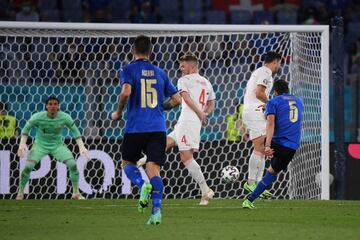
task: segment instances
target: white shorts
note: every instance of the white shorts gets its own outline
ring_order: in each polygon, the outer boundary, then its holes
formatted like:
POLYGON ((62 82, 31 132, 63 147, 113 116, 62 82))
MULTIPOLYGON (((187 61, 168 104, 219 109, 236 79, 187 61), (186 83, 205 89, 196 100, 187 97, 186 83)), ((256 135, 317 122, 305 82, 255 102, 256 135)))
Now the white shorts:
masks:
POLYGON ((201 124, 197 122, 185 121, 181 122, 179 122, 175 125, 174 130, 167 136, 174 140, 179 149, 179 151, 184 151, 189 150, 198 151, 200 142, 200 138, 201 124))
POLYGON ((244 112, 243 115, 243 121, 247 128, 249 132, 249 136, 250 140, 252 140, 258 138, 258 137, 266 135, 266 121, 264 113, 261 111, 257 111, 255 112, 244 112))

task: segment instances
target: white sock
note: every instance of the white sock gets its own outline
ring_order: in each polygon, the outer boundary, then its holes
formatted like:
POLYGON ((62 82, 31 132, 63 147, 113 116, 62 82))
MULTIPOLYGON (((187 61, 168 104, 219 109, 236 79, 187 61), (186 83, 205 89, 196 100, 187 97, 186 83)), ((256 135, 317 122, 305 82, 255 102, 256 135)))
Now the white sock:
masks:
POLYGON ((258 166, 258 173, 257 171, 256 181, 257 183, 261 181, 264 174, 265 164, 265 157, 263 154, 261 157, 261 161, 259 161, 258 166))
POLYGON ((259 166, 260 166, 262 161, 262 157, 260 153, 256 151, 253 150, 253 151, 249 159, 248 170, 248 182, 250 185, 256 182, 257 181, 258 173, 259 166))
POLYGON ((189 172, 193 179, 199 184, 202 194, 202 195, 206 194, 209 190, 209 188, 205 180, 204 176, 198 163, 192 158, 185 162, 185 164, 184 164, 186 168, 189 172))
POLYGON ((145 155, 137 161, 137 167, 139 167, 145 165, 147 160, 147 156, 145 155))

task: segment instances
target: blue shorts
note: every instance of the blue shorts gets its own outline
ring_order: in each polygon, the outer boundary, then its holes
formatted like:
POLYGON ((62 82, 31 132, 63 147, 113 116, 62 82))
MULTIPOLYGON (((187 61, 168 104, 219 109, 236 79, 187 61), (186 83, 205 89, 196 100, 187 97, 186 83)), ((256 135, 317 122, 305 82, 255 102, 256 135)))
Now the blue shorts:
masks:
POLYGON ((274 151, 273 157, 271 160, 271 167, 278 173, 281 171, 286 169, 288 165, 291 161, 296 152, 296 150, 276 144, 277 143, 271 143, 271 147, 274 151))
POLYGON ((157 164, 161 166, 164 165, 166 158, 165 150, 166 148, 166 132, 150 132, 148 133, 125 133, 123 141, 121 146, 122 158, 124 160, 129 161, 135 164, 142 156, 142 151, 147 157, 147 161, 155 162, 157 164))

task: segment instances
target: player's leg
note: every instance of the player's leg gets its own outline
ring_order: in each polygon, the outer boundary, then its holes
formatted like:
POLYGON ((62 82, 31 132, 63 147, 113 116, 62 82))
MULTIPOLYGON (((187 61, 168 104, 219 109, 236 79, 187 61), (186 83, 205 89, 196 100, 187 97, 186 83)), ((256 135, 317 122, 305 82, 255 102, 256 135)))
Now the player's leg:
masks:
POLYGON ((164 187, 162 179, 160 175, 160 169, 164 164, 166 160, 165 147, 166 149, 166 136, 165 132, 155 133, 151 134, 151 138, 148 142, 146 149, 146 153, 148 157, 148 161, 146 164, 146 171, 149 178, 152 189, 151 195, 152 201, 152 210, 150 218, 147 224, 156 225, 160 224, 162 219, 161 210, 162 206, 162 202, 163 192, 164 187))
POLYGON ((31 171, 38 162, 40 162, 43 157, 49 153, 44 149, 35 144, 32 147, 27 160, 25 166, 20 175, 20 180, 18 192, 16 198, 16 200, 23 200, 24 198, 24 191, 25 187, 29 180, 31 171))
POLYGON ((208 205, 209 201, 209 200, 213 198, 214 194, 213 190, 211 190, 207 184, 204 176, 200 166, 194 159, 193 156, 193 151, 191 150, 181 150, 180 152, 180 156, 181 160, 185 167, 188 171, 191 176, 199 186, 201 190, 202 196, 200 203, 200 205, 208 205))
POLYGON ((200 166, 193 157, 193 152, 198 151, 200 143, 200 135, 201 125, 193 122, 180 122, 176 131, 176 141, 179 148, 180 158, 185 167, 189 172, 192 177, 199 186, 201 190, 202 196, 201 200, 200 205, 207 205, 212 197, 213 198, 214 194, 213 190, 211 190, 207 184, 203 173, 200 166))
POLYGON ((251 185, 255 183, 259 180, 259 175, 261 179, 264 168, 265 158, 263 153, 265 136, 258 136, 257 138, 253 139, 252 138, 253 149, 249 159, 248 174, 248 184, 251 185), (261 175, 259 172, 261 172, 262 171, 261 175))
POLYGON ((144 141, 146 141, 146 137, 144 134, 137 133, 133 134, 125 134, 124 137, 123 142, 121 146, 122 158, 122 163, 121 165, 126 175, 132 183, 136 185, 140 190, 143 185, 144 181, 141 174, 140 170, 137 168, 136 164, 137 160, 141 158, 142 150, 144 146, 144 141))
POLYGON ((161 213, 162 203, 163 189, 164 187, 162 179, 160 175, 160 165, 154 162, 150 161, 146 164, 147 173, 148 177, 149 177, 152 188, 151 196, 152 200, 152 208, 151 215, 147 223, 153 225, 157 225, 161 223, 161 213))
POLYGON ((16 198, 16 200, 23 200, 24 198, 24 189, 29 180, 30 176, 30 174, 32 170, 36 164, 38 162, 35 162, 37 161, 27 160, 24 168, 21 173, 20 178, 20 182, 18 192, 16 198))
POLYGON ((147 160, 147 157, 144 153, 143 155, 139 160, 138 159, 136 164, 138 168, 139 167, 140 167, 145 165, 147 160))
POLYGON ((140 171, 137 167, 133 162, 134 161, 130 161, 123 159, 121 165, 126 175, 131 182, 132 183, 136 185, 140 190, 144 182, 140 171))
POLYGON ((271 167, 273 166, 269 166, 265 175, 262 179, 256 186, 254 190, 250 195, 243 203, 243 208, 251 208, 249 209, 255 208, 253 204, 252 204, 254 200, 258 198, 266 189, 267 188, 271 186, 271 185, 276 179, 277 172, 271 167))
POLYGON ((271 160, 271 164, 267 170, 267 171, 265 175, 260 182, 259 182, 254 190, 247 199, 243 203, 243 207, 246 208, 254 208, 252 202, 260 196, 261 196, 266 189, 269 188, 276 179, 277 175, 280 171, 285 170, 292 159, 295 153, 295 150, 281 146, 276 144, 272 144, 271 146, 274 150, 274 155, 272 159, 271 160))
POLYGON ((256 186, 256 182, 260 181, 263 175, 265 166, 265 157, 263 153, 264 149, 264 143, 266 131, 266 122, 262 113, 258 113, 252 114, 246 113, 244 116, 244 121, 246 125, 249 130, 249 137, 252 142, 253 148, 252 152, 249 158, 248 171, 248 179, 244 186, 245 190, 252 192, 256 186))
POLYGON ((69 173, 69 177, 72 185, 73 190, 72 199, 78 200, 82 200, 85 199, 81 194, 79 188, 79 172, 77 167, 76 162, 71 152, 65 145, 61 145, 61 146, 56 147, 51 153, 57 161, 59 161, 65 164, 66 164, 69 173))
MULTIPOLYGON (((265 165, 265 155, 263 154, 264 148, 264 146, 265 136, 261 136, 257 138, 252 140, 253 142, 253 150, 251 155, 249 159, 248 182, 244 184, 244 188, 249 192, 253 192, 255 190, 256 184, 260 182, 262 179, 264 173, 265 165)), ((266 190, 262 193, 261 197, 264 198, 268 198, 272 196, 272 194, 267 190, 266 190)))
POLYGON ((146 142, 148 138, 148 135, 143 133, 135 133, 131 134, 125 134, 121 147, 122 157, 122 161, 121 166, 125 173, 125 174, 132 184, 136 185, 140 190, 140 195, 139 202, 137 207, 139 212, 143 213, 145 209, 148 205, 148 194, 144 194, 144 190, 148 190, 151 191, 151 185, 145 182, 142 176, 140 171, 136 165, 137 160, 140 159, 146 142))

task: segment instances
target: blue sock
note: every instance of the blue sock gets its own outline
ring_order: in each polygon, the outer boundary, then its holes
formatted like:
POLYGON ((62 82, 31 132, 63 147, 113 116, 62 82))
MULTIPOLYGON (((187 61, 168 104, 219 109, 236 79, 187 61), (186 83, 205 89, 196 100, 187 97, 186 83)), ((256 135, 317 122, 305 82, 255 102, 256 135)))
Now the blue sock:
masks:
POLYGON ((274 175, 267 171, 265 175, 262 179, 257 185, 255 189, 248 198, 248 200, 252 202, 260 196, 265 190, 268 187, 276 180, 276 175, 274 175))
POLYGON ((141 174, 139 170, 135 165, 131 164, 127 164, 124 169, 124 171, 126 175, 130 180, 133 184, 137 185, 140 190, 142 186, 144 182, 144 180, 142 178, 141 174))
POLYGON ((160 176, 155 176, 149 180, 153 188, 152 193, 152 203, 153 205, 152 210, 152 214, 153 214, 159 210, 161 209, 162 200, 163 190, 164 187, 163 182, 160 176))

